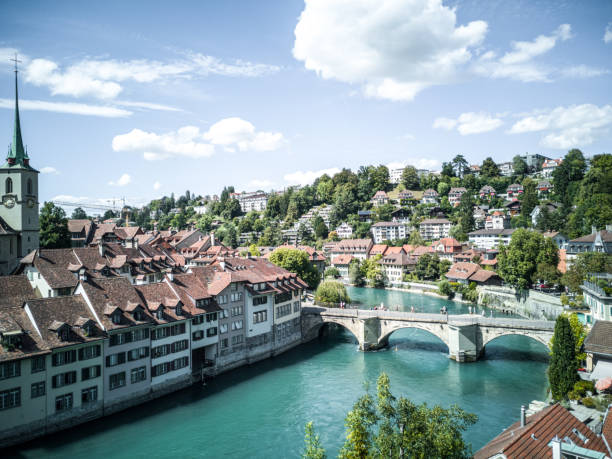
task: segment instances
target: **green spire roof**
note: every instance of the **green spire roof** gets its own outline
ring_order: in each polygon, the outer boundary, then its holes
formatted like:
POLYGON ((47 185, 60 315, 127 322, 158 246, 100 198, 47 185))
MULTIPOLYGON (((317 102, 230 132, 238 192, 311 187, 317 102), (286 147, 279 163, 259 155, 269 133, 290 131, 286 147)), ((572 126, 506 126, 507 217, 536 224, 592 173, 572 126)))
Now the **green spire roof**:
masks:
POLYGON ((3 167, 11 167, 32 169, 29 163, 29 158, 27 152, 24 147, 22 138, 18 102, 18 88, 17 69, 15 69, 15 107, 14 128, 12 144, 7 156, 7 162, 3 167))

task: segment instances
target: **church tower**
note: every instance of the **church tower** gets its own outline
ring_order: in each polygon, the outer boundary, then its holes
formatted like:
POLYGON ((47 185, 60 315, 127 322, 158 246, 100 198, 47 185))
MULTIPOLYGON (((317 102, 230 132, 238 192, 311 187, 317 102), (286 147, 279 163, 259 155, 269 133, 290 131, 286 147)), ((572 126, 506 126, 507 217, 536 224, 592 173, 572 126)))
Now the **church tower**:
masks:
POLYGON ((16 235, 16 246, 13 252, 16 257, 20 258, 39 247, 39 232, 38 171, 31 167, 29 157, 22 140, 18 101, 18 75, 17 62, 15 58, 15 106, 13 139, 4 165, 0 166, 0 218, 16 235))

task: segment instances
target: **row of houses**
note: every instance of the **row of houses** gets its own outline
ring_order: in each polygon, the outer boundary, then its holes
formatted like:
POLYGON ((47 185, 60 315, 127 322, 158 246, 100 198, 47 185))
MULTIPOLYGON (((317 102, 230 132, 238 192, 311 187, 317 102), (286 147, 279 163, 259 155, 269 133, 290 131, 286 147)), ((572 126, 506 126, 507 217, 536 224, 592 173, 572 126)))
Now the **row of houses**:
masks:
POLYGON ((306 285, 301 279, 264 259, 219 257, 209 266, 191 268, 182 273, 166 272, 157 282, 135 285, 125 276, 101 276, 95 267, 86 266, 83 271, 72 273, 77 286, 61 295, 41 297, 36 282, 24 275, 0 277, 0 393, 0 446, 47 433, 117 411, 189 385, 197 378, 214 374, 282 352, 301 342, 301 297, 306 285))

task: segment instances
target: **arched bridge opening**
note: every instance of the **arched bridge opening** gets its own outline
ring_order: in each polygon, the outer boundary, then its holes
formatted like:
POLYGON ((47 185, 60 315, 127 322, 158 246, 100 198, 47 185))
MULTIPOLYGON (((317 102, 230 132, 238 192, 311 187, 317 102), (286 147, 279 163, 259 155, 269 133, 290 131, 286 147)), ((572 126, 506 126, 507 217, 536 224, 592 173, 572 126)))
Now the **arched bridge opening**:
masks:
POLYGON ((487 338, 483 343, 481 356, 487 359, 520 360, 548 361, 550 350, 550 340, 551 336, 543 335, 534 335, 518 332, 520 331, 508 331, 487 338))
POLYGON ((379 340, 379 346, 388 346, 391 338, 397 331, 419 331, 422 336, 433 337, 436 339, 428 341, 421 339, 418 336, 410 339, 411 341, 419 343, 419 346, 428 347, 427 344, 432 343, 431 348, 435 348, 443 352, 448 353, 448 333, 446 328, 437 324, 430 324, 407 323, 389 327, 390 329, 384 331, 379 340))

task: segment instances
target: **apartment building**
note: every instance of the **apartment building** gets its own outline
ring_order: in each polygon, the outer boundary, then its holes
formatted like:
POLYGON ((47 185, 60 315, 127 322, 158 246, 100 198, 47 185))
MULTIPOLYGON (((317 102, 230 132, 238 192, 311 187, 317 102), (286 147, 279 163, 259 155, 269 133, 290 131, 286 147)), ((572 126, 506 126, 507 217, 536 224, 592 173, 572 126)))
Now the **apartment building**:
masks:
POLYGON ((404 168, 396 168, 394 169, 390 169, 389 172, 389 182, 392 184, 396 185, 400 183, 403 175, 404 168))
POLYGON ((460 202, 461 198, 467 191, 467 189, 463 187, 454 187, 449 190, 448 196, 449 202, 452 206, 458 206, 460 202))
POLYGON ((241 208, 242 212, 247 213, 251 211, 264 211, 266 208, 268 199, 267 194, 262 191, 257 191, 256 192, 252 192, 236 193, 232 194, 233 198, 238 200, 241 208))
POLYGON ((482 229, 468 233, 469 242, 470 242, 472 246, 481 249, 492 249, 497 248, 499 244, 508 245, 510 242, 512 235, 515 229, 482 229))
POLYGON ((416 260, 407 255, 403 250, 397 253, 388 253, 383 256, 380 261, 384 276, 385 276, 387 285, 396 285, 402 282, 404 274, 413 270, 416 265, 416 260))
POLYGON ((372 239, 345 239, 336 243, 331 252, 332 257, 339 255, 350 255, 361 260, 365 260, 369 257, 369 253, 373 243, 372 239))
POLYGON ((431 219, 426 219, 422 221, 419 225, 419 230, 421 237, 425 240, 429 240, 440 239, 449 237, 451 226, 452 226, 450 221, 446 219, 436 218, 431 219))
POLYGON ((348 239, 352 238, 353 234, 353 229, 348 223, 344 222, 338 226, 335 231, 340 239, 348 239))
POLYGON ((513 175, 514 173, 513 163, 511 162, 503 162, 505 163, 501 163, 497 164, 498 167, 501 175, 504 176, 509 177, 513 175))
POLYGON ((402 223, 398 222, 378 222, 371 226, 371 231, 375 244, 379 244, 386 240, 391 241, 399 239, 403 239, 407 237, 406 230, 406 225, 402 223))

